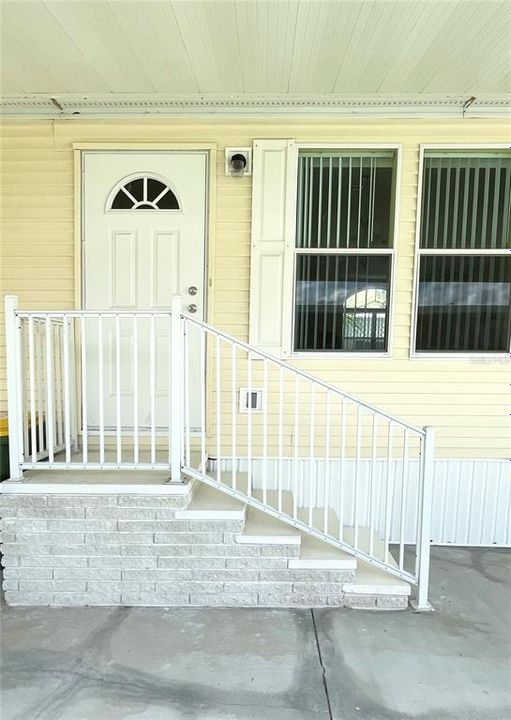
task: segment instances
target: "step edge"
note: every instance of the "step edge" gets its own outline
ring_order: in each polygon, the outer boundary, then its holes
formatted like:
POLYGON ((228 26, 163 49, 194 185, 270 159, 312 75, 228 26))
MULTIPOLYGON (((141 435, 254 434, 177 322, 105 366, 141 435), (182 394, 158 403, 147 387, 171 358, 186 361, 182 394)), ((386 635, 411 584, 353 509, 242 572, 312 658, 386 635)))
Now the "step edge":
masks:
POLYGON ((301 545, 301 537, 298 535, 269 535, 243 534, 235 538, 235 542, 239 544, 251 544, 274 545, 301 545))
POLYGON ((245 512, 242 510, 227 510, 223 511, 211 510, 193 510, 184 509, 175 511, 175 518, 179 520, 205 520, 212 521, 216 520, 220 521, 225 520, 241 521, 245 519, 245 512))
POLYGON ((355 558, 338 560, 334 559, 320 559, 294 558, 296 559, 289 559, 288 566, 291 569, 357 569, 357 562, 355 558))
POLYGON ((343 593, 363 595, 398 595, 409 596, 411 593, 411 587, 407 586, 399 585, 364 584, 357 585, 356 583, 342 583, 343 593))

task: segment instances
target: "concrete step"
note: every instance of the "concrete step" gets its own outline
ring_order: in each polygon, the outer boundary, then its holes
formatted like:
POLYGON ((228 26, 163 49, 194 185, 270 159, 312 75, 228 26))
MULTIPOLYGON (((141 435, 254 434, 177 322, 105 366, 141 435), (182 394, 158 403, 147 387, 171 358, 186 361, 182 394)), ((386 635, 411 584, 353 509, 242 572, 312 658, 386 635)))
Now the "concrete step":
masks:
POLYGON ((353 582, 343 583, 344 605, 356 609, 397 610, 407 608, 411 589, 410 584, 366 563, 359 561, 356 574, 353 582))
POLYGON ((310 536, 302 534, 301 538, 300 557, 289 560, 289 568, 294 569, 315 569, 332 570, 336 569, 343 570, 357 569, 357 560, 352 556, 328 544, 310 536))
POLYGON ((204 484, 197 483, 198 487, 191 498, 186 508, 181 510, 176 510, 175 519, 202 520, 231 520, 244 521, 246 513, 246 505, 239 501, 211 487, 204 484))
POLYGON ((236 542, 240 544, 275 545, 300 546, 301 542, 301 533, 285 523, 261 511, 249 507, 243 533, 236 538, 236 542))

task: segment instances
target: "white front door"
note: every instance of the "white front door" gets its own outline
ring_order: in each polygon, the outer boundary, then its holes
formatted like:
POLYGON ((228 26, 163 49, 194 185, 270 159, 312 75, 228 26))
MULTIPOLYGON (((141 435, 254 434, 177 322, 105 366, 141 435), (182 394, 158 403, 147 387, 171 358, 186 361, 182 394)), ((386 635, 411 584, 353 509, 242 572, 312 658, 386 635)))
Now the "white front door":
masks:
MULTIPOLYGON (((185 312, 190 305, 193 316, 202 321, 204 308, 204 272, 207 156, 205 152, 130 151, 108 152, 84 152, 84 308, 89 310, 138 311, 169 311, 173 294, 182 294, 185 312)), ((141 318, 135 323, 133 317, 123 316, 118 320, 89 318, 86 325, 87 371, 87 420, 89 429, 138 426, 139 431, 166 432, 171 418, 170 379, 170 324, 169 317, 141 318), (134 334, 138 350, 134 351, 134 334)), ((198 384, 191 382, 191 428, 199 428, 198 384)), ((200 372, 200 355, 191 348, 191 376, 200 372)))

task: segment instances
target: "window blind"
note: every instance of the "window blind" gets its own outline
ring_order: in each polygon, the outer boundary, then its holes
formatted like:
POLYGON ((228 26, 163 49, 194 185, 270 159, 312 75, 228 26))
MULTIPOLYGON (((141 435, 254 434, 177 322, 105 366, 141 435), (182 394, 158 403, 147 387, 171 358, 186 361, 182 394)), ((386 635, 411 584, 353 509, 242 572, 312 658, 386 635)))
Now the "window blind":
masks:
POLYGON ((431 156, 424 159, 423 196, 420 243, 422 248, 439 249, 495 249, 509 246, 511 167, 511 157, 465 156, 443 157, 431 156))
POLYGON ((357 155, 344 155, 300 154, 298 167, 297 248, 352 248, 391 247, 392 241, 390 209, 391 205, 393 162, 393 154, 357 155))

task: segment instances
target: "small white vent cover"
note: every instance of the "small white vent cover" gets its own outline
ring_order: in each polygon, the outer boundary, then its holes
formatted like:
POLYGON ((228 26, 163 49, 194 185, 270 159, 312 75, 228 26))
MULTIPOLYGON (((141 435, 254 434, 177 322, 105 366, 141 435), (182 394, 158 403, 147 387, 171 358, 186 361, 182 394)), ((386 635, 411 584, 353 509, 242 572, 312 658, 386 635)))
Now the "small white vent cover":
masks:
POLYGON ((225 175, 236 177, 250 176, 252 173, 252 149, 247 147, 237 148, 225 147, 225 175))
POLYGON ((262 412, 263 408, 263 390, 259 388, 248 388, 240 388, 239 393, 239 413, 248 413, 250 408, 252 412, 262 412))

